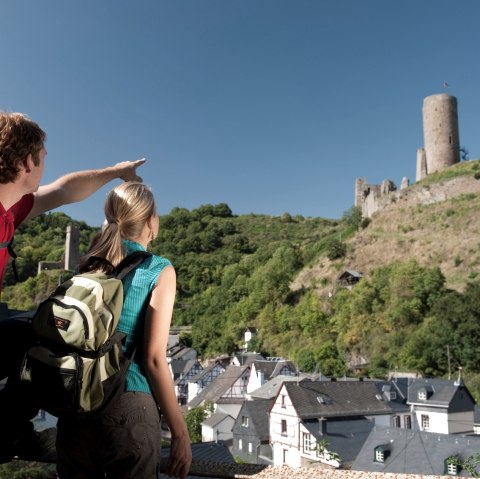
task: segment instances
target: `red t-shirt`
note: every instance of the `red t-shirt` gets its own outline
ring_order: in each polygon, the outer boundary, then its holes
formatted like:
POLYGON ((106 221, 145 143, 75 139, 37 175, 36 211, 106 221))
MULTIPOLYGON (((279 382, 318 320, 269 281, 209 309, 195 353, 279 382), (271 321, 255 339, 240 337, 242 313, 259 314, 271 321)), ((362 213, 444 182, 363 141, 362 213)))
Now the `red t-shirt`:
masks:
MULTIPOLYGON (((33 194, 27 194, 22 197, 21 200, 14 205, 7 211, 6 211, 0 202, 0 243, 9 242, 13 237, 15 229, 23 222, 30 212, 33 206, 34 200, 33 194)), ((7 248, 0 248, 0 290, 2 289, 5 272, 10 257, 7 248)))

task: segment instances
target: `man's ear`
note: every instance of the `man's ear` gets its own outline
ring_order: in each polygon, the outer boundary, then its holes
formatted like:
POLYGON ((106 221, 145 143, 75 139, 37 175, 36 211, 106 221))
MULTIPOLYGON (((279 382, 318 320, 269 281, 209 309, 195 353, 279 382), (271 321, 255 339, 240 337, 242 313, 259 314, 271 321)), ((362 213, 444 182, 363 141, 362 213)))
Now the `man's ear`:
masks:
POLYGON ((25 172, 30 173, 34 165, 33 157, 31 153, 29 153, 25 158, 23 161, 24 168, 25 172))

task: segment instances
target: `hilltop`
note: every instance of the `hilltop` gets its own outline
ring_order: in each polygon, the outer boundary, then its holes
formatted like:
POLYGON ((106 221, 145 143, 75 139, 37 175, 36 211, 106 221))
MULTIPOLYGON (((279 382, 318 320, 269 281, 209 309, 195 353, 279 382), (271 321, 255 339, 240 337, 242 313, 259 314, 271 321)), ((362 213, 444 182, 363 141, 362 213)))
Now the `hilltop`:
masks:
POLYGON ((477 277, 480 271, 480 164, 480 160, 461 163, 441 173, 434 174, 404 190, 393 192, 385 201, 384 209, 375 213, 366 227, 345 241, 347 246, 346 256, 340 260, 332 261, 322 255, 309 267, 302 270, 292 283, 292 290, 313 286, 321 297, 325 297, 335 289, 335 280, 343 269, 350 269, 362 272, 367 278, 377 267, 394 262, 415 259, 421 266, 432 267, 439 267, 445 276, 447 287, 460 291, 464 290, 467 282, 477 277))

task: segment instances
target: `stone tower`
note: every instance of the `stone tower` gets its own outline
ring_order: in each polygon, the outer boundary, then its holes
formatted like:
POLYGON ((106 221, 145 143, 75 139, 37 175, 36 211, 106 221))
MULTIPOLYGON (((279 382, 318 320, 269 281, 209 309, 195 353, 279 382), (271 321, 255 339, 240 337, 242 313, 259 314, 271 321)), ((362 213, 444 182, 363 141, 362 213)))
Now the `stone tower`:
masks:
POLYGON ((443 170, 459 162, 460 160, 460 150, 457 105, 457 98, 444 93, 425 97, 423 105, 423 118, 424 148, 417 151, 417 164, 416 179, 417 181, 434 172, 443 170))
POLYGON ((64 270, 75 270, 78 266, 80 258, 79 245, 80 236, 78 227, 74 225, 68 225, 66 231, 65 254, 65 259, 64 270))

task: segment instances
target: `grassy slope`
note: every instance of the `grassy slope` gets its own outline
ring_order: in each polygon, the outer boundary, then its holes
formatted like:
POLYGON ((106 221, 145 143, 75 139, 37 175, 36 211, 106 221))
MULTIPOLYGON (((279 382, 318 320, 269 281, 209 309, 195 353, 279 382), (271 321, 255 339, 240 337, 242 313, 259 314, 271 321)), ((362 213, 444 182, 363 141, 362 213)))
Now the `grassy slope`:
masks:
POLYGON ((292 284, 293 289, 313 284, 320 295, 325 296, 335 288, 335 281, 339 274, 346 268, 363 272, 367 277, 374 268, 396 261, 415 259, 423 266, 439 266, 446 277, 448 287, 459 290, 463 289, 467 281, 476 277, 480 271, 480 181, 473 177, 480 169, 480 160, 462 163, 444 172, 435 174, 410 187, 411 191, 435 187, 441 190, 443 185, 448 185, 450 192, 447 199, 429 204, 413 204, 400 202, 374 214, 368 227, 360 231, 348 241, 348 253, 346 258, 332 262, 322 255, 312 266, 303 270, 292 284))

